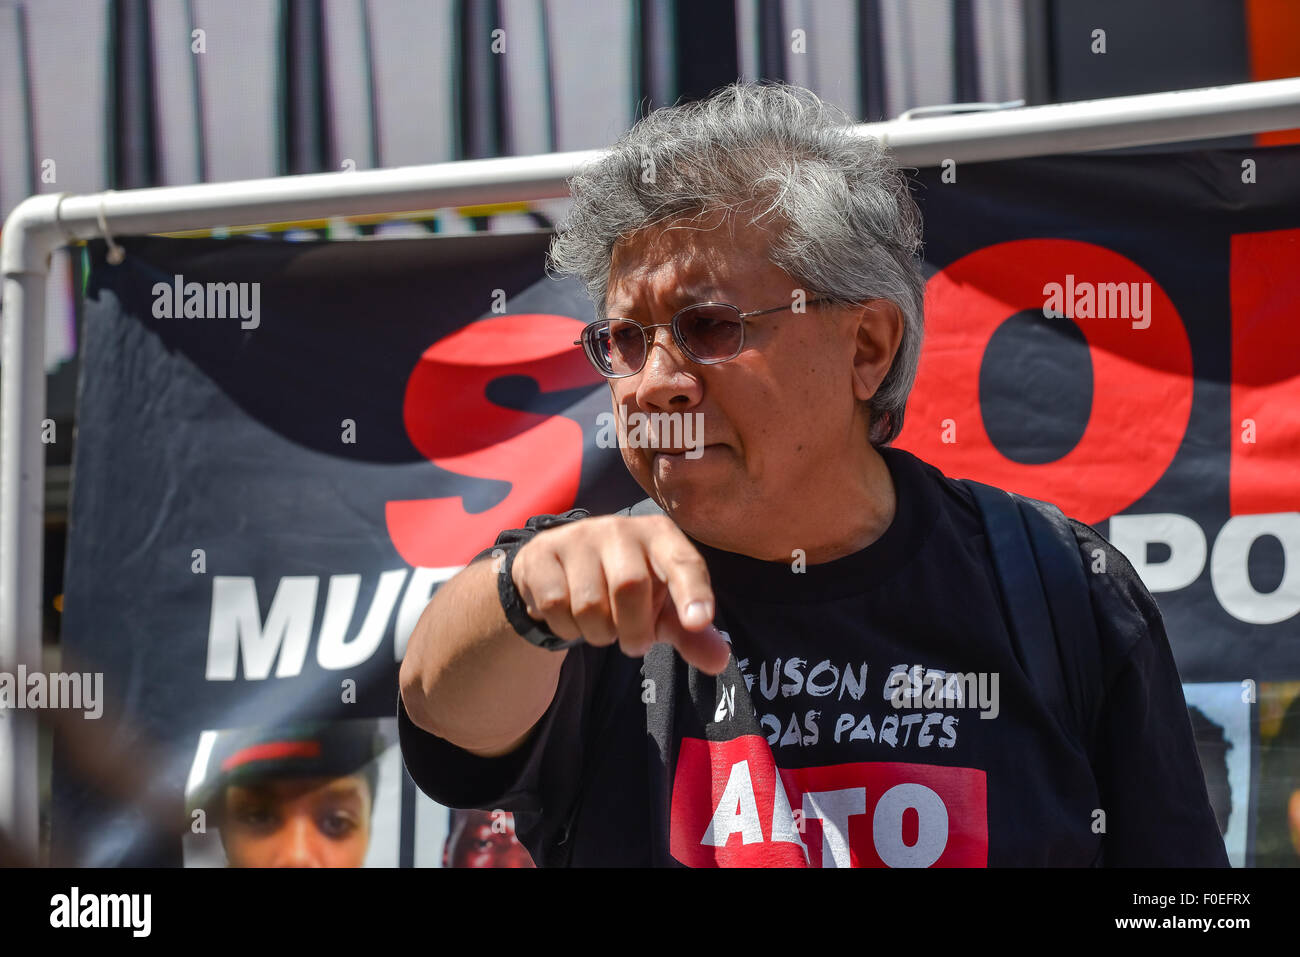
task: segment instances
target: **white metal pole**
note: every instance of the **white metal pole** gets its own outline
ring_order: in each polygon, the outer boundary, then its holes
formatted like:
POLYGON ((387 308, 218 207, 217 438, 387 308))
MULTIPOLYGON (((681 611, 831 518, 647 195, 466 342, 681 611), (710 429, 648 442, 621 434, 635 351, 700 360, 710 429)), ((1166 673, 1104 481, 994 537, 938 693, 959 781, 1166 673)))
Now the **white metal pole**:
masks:
MULTIPOLYGON (((44 388, 45 288, 49 254, 39 268, 6 270, 3 280, 3 386, 0 398, 0 432, 3 436, 3 453, 0 457, 0 496, 5 512, 0 527, 0 654, 0 669, 14 673, 20 663, 33 670, 41 668, 41 592, 43 564, 44 455, 41 437, 45 395, 44 388)), ((16 710, 0 716, 0 825, 17 851, 35 863, 38 859, 38 726, 32 715, 16 710)), ((26 688, 16 688, 16 694, 26 695, 26 688)))
MULTIPOLYGON (((102 213, 114 232, 125 235, 318 218, 562 197, 568 195, 565 181, 581 164, 602 154, 600 150, 476 160, 382 170, 299 175, 233 182, 144 189, 66 197, 58 217, 68 237, 90 238, 102 235, 98 222, 102 213)), ((898 163, 908 166, 934 166, 949 158, 962 162, 1087 151, 1233 135, 1300 126, 1300 77, 1199 90, 1141 95, 1009 110, 864 124, 854 128, 859 135, 876 137, 890 147, 898 163)))
MULTIPOLYGON (((457 162, 386 170, 342 172, 72 196, 34 195, 15 208, 5 223, 0 261, 4 279, 4 374, 0 434, 0 662, 39 661, 43 477, 39 424, 44 415, 44 284, 51 250, 67 241, 105 236, 101 223, 120 236, 138 234, 563 197, 566 179, 601 150, 457 162)), ((933 166, 947 159, 968 162, 1118 148, 1300 127, 1300 77, 1206 89, 1142 95, 1004 111, 893 121, 854 127, 858 135, 875 136, 890 147, 900 166, 933 166)), ((0 827, 34 856, 36 848, 35 729, 28 738, 10 717, 0 732, 0 827)))
POLYGON ((859 131, 882 138, 902 165, 922 167, 938 165, 947 157, 963 163, 1042 155, 1072 153, 1229 136, 1300 127, 1300 77, 1203 89, 1169 92, 911 120, 897 120, 858 127, 859 131))

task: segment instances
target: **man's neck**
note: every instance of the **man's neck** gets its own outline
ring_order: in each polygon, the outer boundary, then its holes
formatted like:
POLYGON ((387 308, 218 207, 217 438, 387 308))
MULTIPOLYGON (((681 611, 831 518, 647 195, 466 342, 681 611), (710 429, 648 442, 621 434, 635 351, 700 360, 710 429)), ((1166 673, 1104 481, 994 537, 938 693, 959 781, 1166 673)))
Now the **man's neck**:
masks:
POLYGON ((788 562, 800 556, 806 564, 820 564, 853 554, 870 545, 882 536, 894 519, 898 497, 888 466, 876 448, 869 447, 846 468, 817 472, 814 481, 803 484, 797 497, 766 510, 762 518, 746 528, 729 529, 725 540, 705 541, 709 546, 763 560, 788 562))

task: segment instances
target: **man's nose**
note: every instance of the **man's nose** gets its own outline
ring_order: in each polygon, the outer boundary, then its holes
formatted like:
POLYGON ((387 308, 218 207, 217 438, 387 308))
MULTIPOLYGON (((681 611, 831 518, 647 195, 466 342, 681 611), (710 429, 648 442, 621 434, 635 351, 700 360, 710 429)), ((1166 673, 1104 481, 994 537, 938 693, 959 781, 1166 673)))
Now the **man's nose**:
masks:
POLYGON ((322 865, 315 852, 316 826, 309 815, 295 815, 286 822, 283 831, 283 838, 275 866, 288 868, 299 867, 318 867, 322 865))
POLYGON ((637 385, 636 396, 639 407, 643 409, 663 409, 689 407, 699 402, 702 396, 702 382, 698 373, 700 367, 683 354, 672 337, 670 327, 665 326, 653 329, 653 337, 648 343, 646 360, 637 385))

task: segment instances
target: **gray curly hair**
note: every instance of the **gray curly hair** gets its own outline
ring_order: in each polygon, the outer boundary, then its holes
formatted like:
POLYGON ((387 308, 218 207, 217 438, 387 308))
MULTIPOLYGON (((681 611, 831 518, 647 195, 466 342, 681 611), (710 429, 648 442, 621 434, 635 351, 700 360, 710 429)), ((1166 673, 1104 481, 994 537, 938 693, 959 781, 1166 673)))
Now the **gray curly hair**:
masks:
POLYGON ((906 401, 914 382, 923 336, 924 279, 920 267, 921 217, 903 175, 877 140, 852 134, 848 116, 807 89, 782 83, 736 83, 718 90, 707 99, 652 111, 628 130, 607 153, 580 169, 570 182, 573 205, 550 245, 548 271, 582 280, 600 316, 605 314, 609 269, 617 242, 663 221, 724 210, 728 217, 748 208, 765 207, 750 222, 772 216, 778 228, 768 250, 771 261, 814 295, 847 305, 882 298, 897 304, 904 318, 901 343, 889 370, 870 402, 870 442, 887 446, 901 431, 906 401))

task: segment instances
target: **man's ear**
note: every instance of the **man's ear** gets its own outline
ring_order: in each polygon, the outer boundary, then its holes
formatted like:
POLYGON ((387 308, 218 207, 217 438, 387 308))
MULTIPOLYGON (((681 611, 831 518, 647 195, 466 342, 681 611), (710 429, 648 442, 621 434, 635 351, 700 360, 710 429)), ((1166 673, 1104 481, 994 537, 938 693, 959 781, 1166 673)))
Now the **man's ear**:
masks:
POLYGON ((904 322, 901 310, 894 302, 886 299, 876 299, 862 303, 856 315, 856 326, 853 381, 855 397, 864 401, 872 399, 890 368, 901 343, 904 322))

